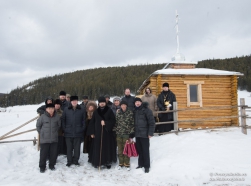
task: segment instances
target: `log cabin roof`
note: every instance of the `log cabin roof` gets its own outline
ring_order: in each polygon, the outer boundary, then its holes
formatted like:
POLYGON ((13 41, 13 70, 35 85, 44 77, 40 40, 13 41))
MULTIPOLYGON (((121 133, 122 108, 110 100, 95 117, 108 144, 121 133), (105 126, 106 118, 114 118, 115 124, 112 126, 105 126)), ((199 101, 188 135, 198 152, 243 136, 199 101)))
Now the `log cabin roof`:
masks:
POLYGON ((163 69, 155 71, 153 74, 164 74, 169 75, 167 74, 174 75, 233 75, 242 76, 243 74, 239 72, 229 71, 219 70, 204 68, 185 69, 173 69, 169 68, 171 69, 163 69))
POLYGON ((168 69, 164 69, 158 70, 154 72, 144 81, 140 87, 139 86, 138 92, 142 89, 146 87, 149 83, 150 81, 150 77, 152 76, 156 76, 160 74, 167 75, 189 75, 194 76, 199 75, 222 76, 234 75, 239 76, 243 76, 243 74, 239 72, 229 71, 219 70, 204 68, 185 69, 176 69, 170 68, 168 69))

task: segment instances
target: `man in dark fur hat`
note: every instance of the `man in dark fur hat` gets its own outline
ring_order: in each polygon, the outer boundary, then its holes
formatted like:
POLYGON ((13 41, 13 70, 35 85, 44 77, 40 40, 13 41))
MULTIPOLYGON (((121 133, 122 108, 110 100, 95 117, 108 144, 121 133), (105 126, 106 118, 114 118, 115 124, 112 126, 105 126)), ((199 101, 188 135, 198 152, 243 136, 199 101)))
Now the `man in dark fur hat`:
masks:
POLYGON ((64 109, 68 107, 70 104, 71 103, 66 100, 66 92, 64 91, 60 91, 59 96, 59 98, 61 102, 61 108, 63 112, 64 110, 64 109))
POLYGON ((78 161, 80 156, 80 152, 81 140, 83 137, 85 125, 85 110, 81 108, 78 104, 78 96, 71 96, 70 101, 71 99, 71 103, 69 107, 64 109, 62 119, 62 124, 64 132, 64 135, 66 139, 67 151, 67 162, 66 166, 70 167, 72 164, 79 165, 78 161), (74 148, 74 156, 72 159, 72 152, 74 148))
POLYGON ((105 97, 101 97, 98 99, 99 105, 98 103, 98 108, 93 114, 87 133, 89 135, 93 138, 91 150, 90 155, 90 161, 95 168, 102 166, 106 166, 108 170, 109 168, 110 170, 112 162, 116 162, 117 160, 116 153, 116 149, 115 147, 116 143, 113 136, 112 129, 114 128, 116 120, 113 111, 106 105, 106 101, 105 97), (100 155, 101 153, 101 157, 100 159, 100 155))

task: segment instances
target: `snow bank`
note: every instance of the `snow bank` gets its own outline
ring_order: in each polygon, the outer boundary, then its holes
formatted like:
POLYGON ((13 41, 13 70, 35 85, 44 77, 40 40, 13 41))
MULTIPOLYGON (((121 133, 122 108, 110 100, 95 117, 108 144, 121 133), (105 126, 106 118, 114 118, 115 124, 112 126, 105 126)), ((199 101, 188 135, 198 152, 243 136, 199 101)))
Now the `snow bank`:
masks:
POLYGON ((0 106, 0 112, 6 112, 6 109, 5 108, 1 108, 0 106))

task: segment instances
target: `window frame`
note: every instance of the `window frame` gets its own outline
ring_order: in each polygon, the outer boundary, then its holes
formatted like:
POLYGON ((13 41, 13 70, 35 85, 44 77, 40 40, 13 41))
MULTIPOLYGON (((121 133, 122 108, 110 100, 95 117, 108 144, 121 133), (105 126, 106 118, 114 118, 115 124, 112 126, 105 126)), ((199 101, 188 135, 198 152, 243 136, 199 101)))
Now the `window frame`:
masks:
POLYGON ((184 84, 188 85, 187 86, 187 107, 189 107, 193 105, 199 105, 201 107, 203 106, 202 99, 202 84, 204 84, 204 81, 184 81, 184 84), (197 98, 198 102, 191 102, 190 99, 190 85, 195 85, 199 86, 197 88, 197 98))

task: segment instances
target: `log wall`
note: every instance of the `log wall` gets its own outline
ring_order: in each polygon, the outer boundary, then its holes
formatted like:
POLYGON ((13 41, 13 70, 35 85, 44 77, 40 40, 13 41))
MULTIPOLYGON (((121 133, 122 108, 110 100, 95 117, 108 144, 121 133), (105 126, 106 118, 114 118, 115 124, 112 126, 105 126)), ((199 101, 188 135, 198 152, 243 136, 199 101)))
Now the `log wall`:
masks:
MULTIPOLYGON (((157 96, 162 90, 162 84, 168 81, 171 90, 176 96, 178 104, 178 109, 187 108, 187 85, 183 82, 195 81, 205 82, 201 84, 202 90, 202 107, 230 106, 236 106, 238 102, 237 101, 237 76, 197 76, 181 75, 177 76, 171 75, 161 75, 157 75, 150 77, 150 82, 147 87, 149 87, 152 89, 152 93, 157 96)), ((204 110, 188 111, 182 111, 178 113, 178 120, 187 120, 213 117, 238 115, 238 108, 231 108, 227 109, 204 110)), ((178 128, 200 128, 226 126, 230 126, 234 125, 237 126, 239 122, 237 118, 221 118, 216 120, 208 121, 180 123, 178 128)), ((189 109, 190 108, 197 108, 201 105, 190 105, 189 109)), ((142 89, 140 94, 143 94, 144 89, 142 89)))

